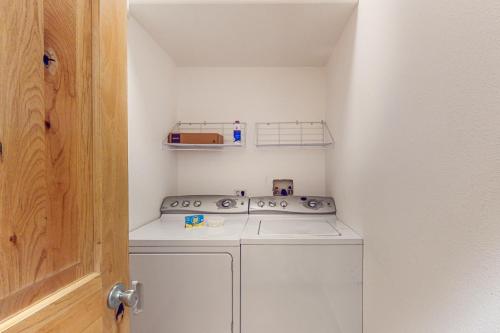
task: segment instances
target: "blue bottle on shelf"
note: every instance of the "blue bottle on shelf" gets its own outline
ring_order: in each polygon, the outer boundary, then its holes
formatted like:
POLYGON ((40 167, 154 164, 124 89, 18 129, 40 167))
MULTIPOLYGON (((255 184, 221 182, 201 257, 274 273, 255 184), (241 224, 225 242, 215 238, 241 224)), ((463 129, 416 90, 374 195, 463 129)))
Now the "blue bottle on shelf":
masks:
POLYGON ((241 142, 241 126, 239 121, 238 120, 234 122, 233 133, 233 142, 236 143, 240 144, 241 142))

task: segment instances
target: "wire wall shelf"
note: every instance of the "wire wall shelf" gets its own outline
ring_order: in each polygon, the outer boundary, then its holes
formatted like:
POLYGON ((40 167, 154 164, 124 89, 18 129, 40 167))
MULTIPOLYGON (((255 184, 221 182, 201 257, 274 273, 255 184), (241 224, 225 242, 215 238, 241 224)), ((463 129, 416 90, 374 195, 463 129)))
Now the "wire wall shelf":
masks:
POLYGON ((234 142, 233 139, 234 122, 177 122, 170 131, 170 133, 216 133, 222 136, 223 140, 223 143, 209 143, 205 144, 197 143, 170 143, 167 136, 164 141, 164 145, 168 147, 169 150, 219 150, 237 148, 242 148, 246 146, 246 132, 247 126, 245 122, 240 122, 241 134, 241 142, 234 142))
POLYGON ((333 145, 334 141, 333 137, 325 121, 315 122, 297 122, 261 122, 255 124, 256 138, 255 143, 257 147, 279 147, 326 148, 333 145))

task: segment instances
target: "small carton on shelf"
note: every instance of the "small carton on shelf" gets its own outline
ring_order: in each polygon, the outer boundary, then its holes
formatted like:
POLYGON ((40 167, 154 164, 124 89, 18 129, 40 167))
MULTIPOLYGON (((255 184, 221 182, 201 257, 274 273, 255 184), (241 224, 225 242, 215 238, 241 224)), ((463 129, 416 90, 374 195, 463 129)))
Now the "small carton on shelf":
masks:
POLYGON ((224 144, 224 137, 217 133, 170 133, 168 137, 168 143, 187 144, 224 144))

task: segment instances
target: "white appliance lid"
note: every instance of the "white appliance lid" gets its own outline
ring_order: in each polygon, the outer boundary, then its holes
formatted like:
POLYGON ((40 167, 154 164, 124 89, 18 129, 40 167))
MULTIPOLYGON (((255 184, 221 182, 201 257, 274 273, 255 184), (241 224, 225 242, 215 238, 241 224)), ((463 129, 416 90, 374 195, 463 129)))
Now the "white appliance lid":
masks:
POLYGON ((205 218, 208 220, 212 217, 225 220, 223 226, 217 227, 211 227, 207 226, 200 228, 190 229, 186 229, 184 221, 185 214, 163 214, 161 218, 145 225, 129 233, 129 247, 135 247, 158 246, 239 246, 240 242, 241 234, 247 222, 248 215, 239 214, 229 215, 221 215, 205 214, 205 218))
POLYGON ((303 235, 326 236, 339 236, 341 235, 326 218, 300 218, 302 217, 294 218, 290 217, 282 218, 273 217, 275 218, 269 219, 263 218, 260 222, 258 234, 261 235, 303 235))
POLYGON ((301 245, 305 244, 318 245, 359 245, 363 244, 363 239, 351 229, 344 224, 337 220, 335 215, 288 215, 250 215, 245 228, 241 236, 241 244, 244 245, 301 245))

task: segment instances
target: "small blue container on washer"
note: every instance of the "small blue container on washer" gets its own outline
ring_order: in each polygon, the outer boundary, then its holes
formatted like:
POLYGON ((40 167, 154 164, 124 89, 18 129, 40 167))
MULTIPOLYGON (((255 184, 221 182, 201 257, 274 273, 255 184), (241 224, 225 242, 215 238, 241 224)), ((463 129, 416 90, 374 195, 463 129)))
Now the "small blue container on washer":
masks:
POLYGON ((187 215, 189 216, 185 216, 185 228, 187 229, 204 227, 206 224, 204 217, 204 215, 187 215))

